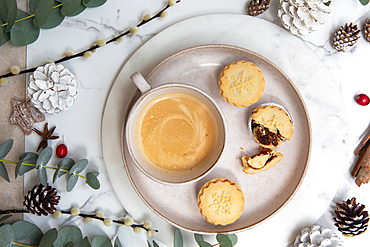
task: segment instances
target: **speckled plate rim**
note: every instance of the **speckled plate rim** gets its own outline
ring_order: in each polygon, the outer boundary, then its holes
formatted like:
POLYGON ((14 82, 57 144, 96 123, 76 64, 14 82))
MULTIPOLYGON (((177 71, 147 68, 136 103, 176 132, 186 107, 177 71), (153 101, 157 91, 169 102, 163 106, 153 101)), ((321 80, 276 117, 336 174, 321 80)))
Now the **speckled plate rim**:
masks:
POLYGON ((218 44, 210 44, 208 45, 200 45, 184 49, 171 55, 162 61, 152 69, 150 73, 146 76, 146 80, 150 82, 150 78, 163 64, 167 63, 176 57, 183 55, 194 50, 204 49, 213 48, 211 49, 224 48, 237 50, 262 60, 268 64, 279 73, 283 76, 293 89, 299 98, 304 109, 308 127, 309 142, 306 163, 300 179, 294 190, 285 202, 278 208, 274 212, 252 225, 230 231, 226 230, 214 231, 199 231, 185 227, 164 216, 153 207, 141 193, 132 177, 128 167, 126 158, 125 151, 127 147, 125 139, 125 127, 128 113, 135 102, 139 98, 141 94, 137 89, 132 97, 124 115, 124 120, 122 124, 121 135, 121 151, 124 162, 125 170, 132 186, 140 198, 147 206, 147 207, 164 220, 181 229, 200 234, 220 234, 236 233, 256 227, 265 222, 282 210, 292 199, 296 194, 300 187, 304 179, 308 169, 311 153, 312 143, 311 139, 312 139, 310 119, 308 113, 307 108, 299 91, 290 78, 276 65, 266 58, 254 52, 244 48, 232 45, 218 44))

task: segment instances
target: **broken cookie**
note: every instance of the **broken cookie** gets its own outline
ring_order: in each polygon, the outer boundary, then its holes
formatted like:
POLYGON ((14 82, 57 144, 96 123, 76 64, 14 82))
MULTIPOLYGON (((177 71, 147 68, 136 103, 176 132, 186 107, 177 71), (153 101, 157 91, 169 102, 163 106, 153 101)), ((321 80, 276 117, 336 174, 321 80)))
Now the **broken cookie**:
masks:
POLYGON ((247 174, 254 174, 263 171, 265 171, 275 166, 283 158, 283 154, 276 151, 272 149, 268 148, 261 147, 261 149, 256 155, 252 156, 250 156, 246 155, 242 157, 243 171, 247 174))
POLYGON ((274 148, 280 145, 284 142, 291 139, 293 132, 293 125, 292 120, 288 113, 282 108, 274 104, 266 104, 260 106, 254 110, 251 114, 251 128, 253 136, 257 143, 264 147, 270 148, 274 148))

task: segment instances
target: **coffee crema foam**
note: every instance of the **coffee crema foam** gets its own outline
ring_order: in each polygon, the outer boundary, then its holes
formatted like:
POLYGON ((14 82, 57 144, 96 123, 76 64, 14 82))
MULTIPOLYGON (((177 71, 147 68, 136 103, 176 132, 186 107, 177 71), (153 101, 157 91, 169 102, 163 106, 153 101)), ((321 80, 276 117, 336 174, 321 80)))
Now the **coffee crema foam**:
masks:
POLYGON ((136 125, 135 138, 140 151, 146 162, 158 171, 166 174, 177 173, 189 173, 206 162, 216 147, 219 139, 219 126, 214 112, 208 104, 198 97, 188 93, 175 92, 173 93, 166 93, 151 100, 143 109, 140 114, 136 125))

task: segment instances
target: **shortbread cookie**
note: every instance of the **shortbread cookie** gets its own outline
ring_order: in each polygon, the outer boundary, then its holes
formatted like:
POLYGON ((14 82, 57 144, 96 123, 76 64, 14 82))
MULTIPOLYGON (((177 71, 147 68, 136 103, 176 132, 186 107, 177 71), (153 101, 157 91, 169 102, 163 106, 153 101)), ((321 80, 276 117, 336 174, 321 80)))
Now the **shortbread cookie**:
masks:
POLYGON ((254 174, 263 171, 265 171, 275 166, 283 158, 283 154, 272 149, 261 147, 261 149, 256 155, 252 156, 250 156, 246 155, 242 157, 243 171, 247 174, 254 174))
POLYGON ((257 143, 264 147, 271 148, 277 147, 287 140, 290 140, 293 134, 293 124, 291 119, 287 112, 283 109, 275 105, 264 105, 255 109, 251 114, 252 122, 251 124, 254 137, 257 143))
POLYGON ((230 104, 239 107, 245 107, 253 104, 258 101, 261 97, 264 91, 265 85, 265 80, 262 72, 258 66, 251 62, 247 61, 239 61, 230 64, 223 69, 220 75, 218 84, 221 96, 230 104))
POLYGON ((211 180, 205 184, 203 186, 199 192, 197 200, 198 202, 198 207, 201 214, 207 221, 215 225, 227 225, 232 223, 236 221, 241 215, 244 209, 244 195, 242 191, 238 185, 234 182, 228 179, 224 178, 217 178, 211 180))

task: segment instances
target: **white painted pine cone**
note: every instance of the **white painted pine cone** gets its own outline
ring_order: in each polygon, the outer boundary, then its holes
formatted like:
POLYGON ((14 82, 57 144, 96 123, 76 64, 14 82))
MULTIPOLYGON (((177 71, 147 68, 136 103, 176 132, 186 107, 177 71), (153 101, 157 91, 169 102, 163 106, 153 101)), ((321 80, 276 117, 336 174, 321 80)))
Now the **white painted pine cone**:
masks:
POLYGON ((328 0, 279 0, 278 9, 278 15, 284 27, 289 30, 292 34, 297 35, 306 35, 314 31, 318 30, 319 26, 325 23, 324 14, 330 14, 330 8, 324 4, 328 0))
POLYGON ((49 63, 39 67, 30 75, 29 84, 27 89, 27 93, 30 100, 34 105, 37 108, 43 113, 48 113, 54 115, 62 111, 65 111, 71 108, 77 98, 78 88, 77 82, 73 73, 71 73, 69 69, 60 64, 49 63))
POLYGON ((343 243, 339 236, 330 228, 323 227, 318 225, 314 225, 310 227, 302 229, 300 233, 296 238, 295 242, 294 243, 294 247, 343 247, 343 243))

